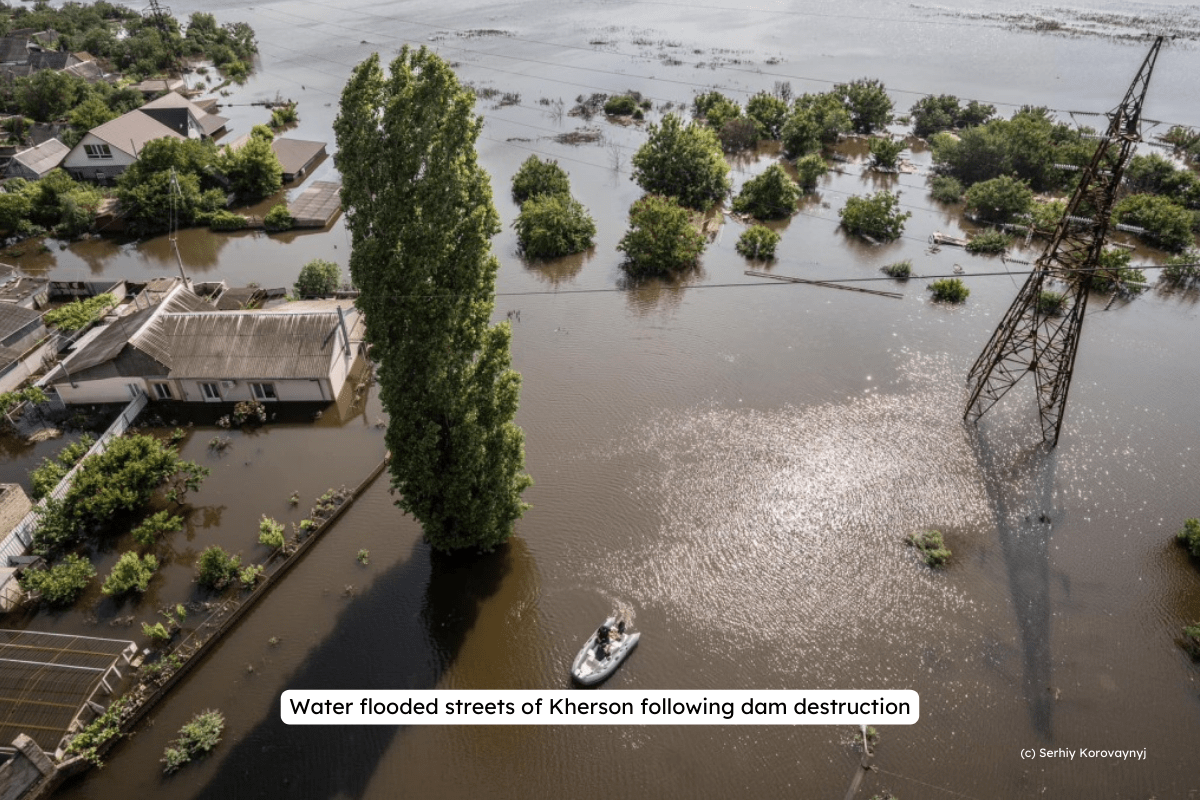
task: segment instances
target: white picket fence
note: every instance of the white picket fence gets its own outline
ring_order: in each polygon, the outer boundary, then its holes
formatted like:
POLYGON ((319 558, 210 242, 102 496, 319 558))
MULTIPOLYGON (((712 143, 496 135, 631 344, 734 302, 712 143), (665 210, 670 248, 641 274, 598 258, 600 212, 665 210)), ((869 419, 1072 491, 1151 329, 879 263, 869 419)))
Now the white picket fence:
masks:
MULTIPOLYGON (((84 461, 91 456, 105 451, 109 441, 125 432, 146 406, 149 399, 145 393, 140 393, 100 437, 84 456, 59 482, 49 496, 61 500, 69 489, 76 473, 84 461)), ((25 555, 31 546, 37 522, 36 510, 44 505, 46 499, 42 499, 13 529, 0 543, 0 565, 8 565, 10 557, 25 555)))

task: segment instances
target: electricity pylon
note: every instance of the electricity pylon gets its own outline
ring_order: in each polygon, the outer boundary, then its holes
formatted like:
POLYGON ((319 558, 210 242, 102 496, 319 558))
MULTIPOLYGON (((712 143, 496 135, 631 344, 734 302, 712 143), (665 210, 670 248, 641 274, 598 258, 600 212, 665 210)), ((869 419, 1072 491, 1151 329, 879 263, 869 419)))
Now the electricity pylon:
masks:
POLYGON ((1085 167, 1059 166, 1080 171, 1080 178, 1051 239, 1022 288, 969 373, 971 393, 963 418, 977 420, 1002 398, 1026 373, 1034 372, 1043 442, 1057 445, 1070 386, 1092 277, 1101 273, 1120 286, 1118 274, 1100 267, 1100 257, 1109 227, 1113 203, 1125 168, 1140 138, 1140 122, 1143 104, 1163 37, 1157 37, 1120 105, 1108 114, 1109 124, 1106 133, 1087 136, 1099 141, 1091 161, 1085 167), (1058 300, 1057 290, 1064 296, 1061 305, 1058 300))

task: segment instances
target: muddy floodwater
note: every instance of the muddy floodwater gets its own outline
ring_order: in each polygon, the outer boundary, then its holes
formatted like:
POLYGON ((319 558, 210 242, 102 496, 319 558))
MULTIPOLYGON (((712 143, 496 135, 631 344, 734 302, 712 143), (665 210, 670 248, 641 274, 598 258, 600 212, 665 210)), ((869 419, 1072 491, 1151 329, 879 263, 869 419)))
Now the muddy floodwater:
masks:
MULTIPOLYGON (((882 265, 910 257, 918 275, 965 273, 972 295, 960 308, 931 304, 924 279, 866 285, 903 292, 902 300, 798 285, 758 285, 734 250, 740 224, 729 219, 694 273, 672 283, 624 288, 615 247, 638 191, 628 170, 645 128, 567 115, 579 95, 637 89, 661 108, 715 87, 738 99, 786 80, 798 94, 867 75, 884 79, 901 113, 924 92, 992 101, 1005 116, 1022 104, 1048 105, 1087 125, 1119 101, 1148 48, 1137 25, 1181 34, 1160 56, 1144 114, 1164 125, 1200 123, 1200 12, 1189 3, 1112 3, 1086 7, 872 2, 849 5, 762 0, 746 10, 715 3, 330 3, 284 0, 257 4, 172 2, 176 16, 200 9, 254 25, 262 53, 254 75, 223 110, 240 133, 267 116, 250 102, 281 96, 300 100, 297 138, 331 141, 339 93, 351 67, 374 50, 390 56, 404 42, 435 47, 468 83, 499 92, 478 106, 486 121, 479 147, 506 228, 493 242, 501 263, 495 319, 514 313, 513 361, 524 377, 521 408, 533 505, 507 548, 478 561, 435 558, 379 480, 101 769, 67 786, 64 798, 272 798, 842 797, 859 762, 847 729, 828 727, 284 727, 278 696, 288 688, 567 688, 567 667, 585 635, 619 602, 635 608, 642 644, 604 689, 916 689, 922 701, 917 725, 885 728, 860 798, 890 790, 900 798, 1185 797, 1200 789, 1194 746, 1200 734, 1200 669, 1178 645, 1181 627, 1200 618, 1200 570, 1171 539, 1186 517, 1200 515, 1200 369, 1196 293, 1153 288, 1132 302, 1092 300, 1061 441, 1052 453, 1038 447, 1031 387, 1022 385, 977 427, 961 423, 967 371, 1022 282, 1021 265, 927 246, 932 231, 961 232, 960 210, 933 203, 923 174, 864 176, 860 144, 786 223, 774 273, 814 278, 876 278, 882 265), (509 179, 531 152, 558 159, 599 226, 594 251, 552 263, 526 263, 516 253, 509 179), (904 239, 879 248, 850 241, 837 228, 837 211, 851 194, 895 188, 911 214, 904 239), (226 713, 225 739, 211 756, 163 779, 158 762, 165 744, 192 714, 210 706, 226 713), (944 572, 924 568, 901 537, 928 526, 944 531, 954 558, 944 572), (1144 761, 1021 759, 1029 748, 1146 750, 1144 761), (595 141, 571 146, 555 138, 579 130, 595 141)), ((382 447, 372 409, 338 440, 333 423, 279 429, 271 479, 249 466, 214 484, 246 527, 286 489, 358 483, 382 447)), ((346 264, 350 244, 341 220, 326 232, 284 235, 181 233, 184 266, 196 277, 289 286, 303 262, 318 256, 346 264)), ((21 256, 22 266, 61 278, 146 277, 176 270, 166 240, 124 245, 103 239, 21 256)), ((777 156, 735 160, 735 188, 777 156)), ((931 156, 914 146, 912 159, 924 174, 931 156)), ((1139 249, 1135 261, 1158 262, 1162 254, 1139 249)), ((330 158, 309 179, 335 176, 330 158)))

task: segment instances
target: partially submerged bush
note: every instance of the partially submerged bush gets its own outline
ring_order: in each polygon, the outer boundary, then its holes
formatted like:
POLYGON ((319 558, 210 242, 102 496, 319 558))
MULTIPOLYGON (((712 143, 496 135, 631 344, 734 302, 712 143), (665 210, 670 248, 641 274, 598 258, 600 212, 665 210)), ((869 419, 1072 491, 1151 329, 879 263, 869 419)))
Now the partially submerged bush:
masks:
POLYGON ((932 292, 933 300, 953 303, 960 303, 965 301, 970 292, 961 279, 957 278, 944 278, 932 282, 928 287, 932 292))
POLYGON ((225 722, 222 712, 214 710, 206 710, 199 713, 181 727, 178 738, 165 749, 161 761, 164 765, 164 773, 170 774, 199 756, 209 752, 220 742, 225 722))
POLYGON ((903 140, 893 140, 889 137, 877 137, 871 139, 869 145, 872 166, 879 169, 894 169, 901 153, 907 146, 903 140))
POLYGON ((86 433, 79 440, 64 447, 53 459, 45 458, 40 466, 30 472, 33 500, 39 500, 49 495, 69 470, 83 458, 94 443, 95 439, 86 433))
POLYGON ((768 260, 774 258, 776 247, 781 238, 778 233, 762 225, 753 225, 742 233, 735 247, 736 252, 749 259, 768 260))
POLYGON ((774 164, 762 173, 746 182, 732 204, 732 208, 736 213, 748 214, 759 219, 774 219, 789 216, 795 211, 796 203, 802 194, 802 190, 795 184, 780 165, 774 164))
POLYGON ((942 532, 930 530, 912 534, 906 537, 906 542, 918 550, 926 564, 931 567, 940 567, 945 565, 951 555, 951 551, 945 548, 942 532))
POLYGON ((570 190, 568 174, 553 160, 542 161, 536 155, 532 155, 523 162, 512 180, 512 196, 515 201, 522 204, 529 199, 537 195, 552 194, 569 194, 570 190))
POLYGON ((47 569, 26 570, 20 578, 20 585, 26 591, 39 593, 43 601, 52 606, 63 606, 73 604, 96 574, 96 570, 87 558, 74 554, 69 554, 59 563, 47 569))
POLYGON ((967 251, 973 254, 996 254, 1003 253, 1012 243, 1011 237, 999 230, 988 230, 971 237, 966 246, 967 251))
POLYGON ((288 209, 286 203, 279 203, 270 209, 264 218, 264 226, 266 230, 275 232, 284 231, 291 229, 294 223, 294 219, 288 209))
POLYGON ((633 277, 667 274, 694 266, 705 246, 704 236, 692 225, 690 213, 669 198, 652 195, 647 195, 634 203, 629 210, 630 228, 616 248, 626 254, 622 267, 633 277))
POLYGON ((167 511, 161 511, 153 514, 132 530, 132 536, 139 545, 147 547, 153 545, 160 536, 182 529, 184 521, 181 516, 172 515, 167 511))
POLYGON ((152 555, 148 554, 143 557, 132 551, 123 553, 102 585, 102 592, 107 595, 116 596, 131 591, 145 592, 152 577, 158 566, 158 560, 152 555))
POLYGON ((293 290, 297 298, 307 298, 326 297, 337 291, 342 282, 342 275, 339 265, 333 262, 321 259, 313 259, 303 265, 293 286, 293 290))
POLYGON ((1044 290, 1040 292, 1037 302, 1037 312, 1044 316, 1051 316, 1059 313, 1066 302, 1066 293, 1053 290, 1044 290))
POLYGON ((248 225, 248 219, 244 216, 224 209, 220 209, 207 215, 206 218, 210 229, 214 231, 229 231, 242 230, 248 225))
POLYGON ((883 272, 893 278, 904 279, 911 277, 912 273, 912 263, 911 259, 907 259, 887 265, 882 268, 883 272))
POLYGON ((933 177, 930 183, 931 187, 931 194, 936 201, 944 203, 958 203, 962 198, 964 189, 960 181, 949 175, 939 175, 933 177))
POLYGON ((1113 221, 1138 226, 1144 229, 1146 238, 1166 250, 1179 251, 1195 246, 1196 239, 1192 229, 1193 216, 1187 209, 1165 196, 1144 194, 1130 195, 1117 203, 1113 210, 1113 221))
POLYGON ((277 550, 283 547, 285 542, 284 531, 284 525, 277 521, 264 515, 260 522, 259 534, 258 541, 274 550, 277 550))
POLYGON ((898 196, 888 191, 881 191, 867 197, 853 196, 848 199, 843 209, 839 210, 842 226, 850 233, 883 241, 891 241, 900 237, 903 231, 905 222, 911 216, 911 212, 900 212, 898 196))
POLYGON ((806 192, 814 190, 820 178, 828 172, 828 167, 824 159, 818 153, 811 153, 797 159, 795 165, 797 172, 797 183, 806 192))
POLYGON ((46 324, 56 327, 65 332, 75 331, 102 317, 106 312, 116 304, 114 296, 108 292, 83 300, 76 300, 45 313, 43 319, 46 324))
POLYGON ((584 206, 568 194, 540 194, 529 199, 522 205, 520 213, 514 223, 519 247, 530 258, 553 258, 584 251, 592 246, 597 227, 584 206))
POLYGON ((1101 252, 1098 270, 1089 275, 1084 275, 1082 279, 1087 282, 1090 288, 1099 292, 1122 291, 1129 294, 1137 294, 1144 290, 1146 278, 1143 271, 1129 266, 1132 259, 1132 252, 1122 248, 1110 248, 1101 252))
POLYGON ((760 92, 753 96, 746 102, 745 116, 756 124, 758 137, 764 139, 779 139, 788 113, 788 104, 774 93, 760 92))
POLYGON ((1192 625, 1184 626, 1183 631, 1183 644, 1185 649, 1193 658, 1200 659, 1200 621, 1192 625))
POLYGON ((1185 521, 1184 526, 1176 535, 1177 541, 1188 549, 1192 556, 1200 558, 1200 519, 1190 518, 1185 521))
POLYGON ((1200 250, 1192 249, 1180 254, 1175 255, 1168 258, 1161 272, 1163 279, 1171 283, 1182 284, 1200 279, 1200 250))
POLYGON ((722 199, 730 189, 729 166, 723 155, 720 143, 714 131, 703 125, 685 125, 676 114, 667 114, 659 125, 650 124, 648 128, 648 140, 632 158, 633 178, 648 194, 676 198, 680 205, 697 210, 705 210, 722 199))
POLYGON ((98 750, 120 734, 120 724, 125 710, 133 705, 133 700, 127 696, 113 701, 107 709, 93 720, 90 724, 71 739, 66 749, 67 754, 79 755, 95 766, 103 766, 98 750))
POLYGON ((237 577, 237 572, 241 562, 240 557, 229 553, 218 545, 212 545, 202 552, 197 562, 197 582, 210 589, 221 590, 237 577))
POLYGON ((1002 176, 974 184, 966 192, 966 206, 968 211, 984 219, 994 222, 1009 222, 1016 217, 1029 211, 1033 202, 1033 192, 1026 183, 1007 176, 1002 176))
POLYGON ((637 102, 631 95, 617 95, 609 98, 604 105, 604 114, 612 116, 632 116, 639 107, 637 102))

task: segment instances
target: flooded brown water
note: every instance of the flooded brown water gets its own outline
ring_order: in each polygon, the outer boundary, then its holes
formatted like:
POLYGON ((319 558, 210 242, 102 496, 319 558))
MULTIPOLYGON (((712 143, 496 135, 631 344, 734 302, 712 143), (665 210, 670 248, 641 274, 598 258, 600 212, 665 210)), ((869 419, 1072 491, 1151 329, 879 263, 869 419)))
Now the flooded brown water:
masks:
MULTIPOLYGON (((868 285, 904 291, 902 301, 800 286, 701 287, 747 281, 731 221, 704 255, 701 269, 676 284, 621 289, 616 245, 637 192, 627 166, 644 130, 558 115, 538 100, 629 89, 681 105, 705 87, 755 91, 788 79, 798 92, 869 74, 893 88, 1099 112, 1116 103, 1144 54, 1144 44, 1026 32, 972 15, 998 13, 993 5, 937 7, 875 1, 840 19, 818 3, 761 4, 751 11, 670 3, 333 5, 293 0, 256 5, 206 4, 221 20, 247 19, 258 31, 263 57, 253 80, 229 99, 242 104, 280 94, 301 100, 297 137, 327 140, 348 68, 375 49, 390 53, 404 41, 436 45, 468 82, 522 95, 518 106, 480 105, 488 123, 479 146, 504 220, 516 217, 507 183, 530 151, 557 156, 600 228, 593 252, 547 265, 522 262, 508 228, 494 242, 502 263, 496 319, 516 310, 514 362, 525 378, 519 422, 526 431, 532 507, 507 549, 466 563, 433 557, 379 481, 153 716, 152 721, 64 797, 551 797, 608 792, 634 797, 841 797, 858 761, 846 730, 831 728, 285 728, 278 719, 278 694, 288 688, 561 688, 579 640, 618 601, 635 607, 643 644, 609 684, 612 688, 913 688, 922 694, 921 722, 885 730, 862 797, 889 789, 902 798, 1183 797, 1198 789, 1192 744, 1200 732, 1200 672, 1175 641, 1183 624, 1200 618, 1200 571, 1170 539, 1200 498, 1200 363, 1194 354, 1197 294, 1152 290, 1131 303, 1092 304, 1060 447, 1048 455, 1036 447, 1029 386, 976 428, 960 423, 966 372, 1020 284, 1022 275, 971 278, 968 304, 954 309, 929 303, 924 280, 868 285), (156 760, 181 723, 205 706, 225 711, 226 739, 211 757, 163 780, 156 760), (1021 760, 1022 748, 1146 748, 1145 762, 1021 760), (901 536, 923 526, 945 530, 953 565, 937 574, 918 564, 901 536), (604 144, 562 146, 552 137, 587 126, 604 132, 604 144)), ((865 177, 853 161, 785 224, 776 273, 816 278, 876 277, 879 266, 908 257, 921 275, 1018 271, 1021 267, 951 249, 927 253, 929 233, 959 230, 958 211, 933 205, 921 176, 865 177), (835 213, 849 194, 895 186, 913 214, 900 242, 871 249, 840 234, 835 213)), ((242 439, 192 503, 226 509, 188 545, 252 536, 259 514, 333 483, 355 483, 378 458, 382 440, 372 410, 341 427, 336 419, 267 427, 260 469, 240 465, 258 445, 242 439)), ((329 232, 291 236, 180 234, 185 263, 197 275, 286 286, 313 256, 346 262, 349 244, 340 220, 329 232)), ((165 240, 132 245, 95 241, 23 259, 56 276, 151 276, 175 269, 165 240)), ((1183 39, 1162 53, 1146 115, 1198 124, 1195 42, 1183 39)), ((1194 21, 1194 6, 1126 3, 1107 10, 1194 21)), ((261 107, 230 107, 239 131, 264 118, 261 107)), ((184 454, 205 456, 205 428, 192 434, 184 454)), ((771 162, 738 162, 735 184, 771 162)), ((1080 26, 1082 12, 1045 12, 1080 26)), ((902 109, 917 95, 895 93, 902 109)), ((328 160, 312 178, 334 174, 328 160)))

